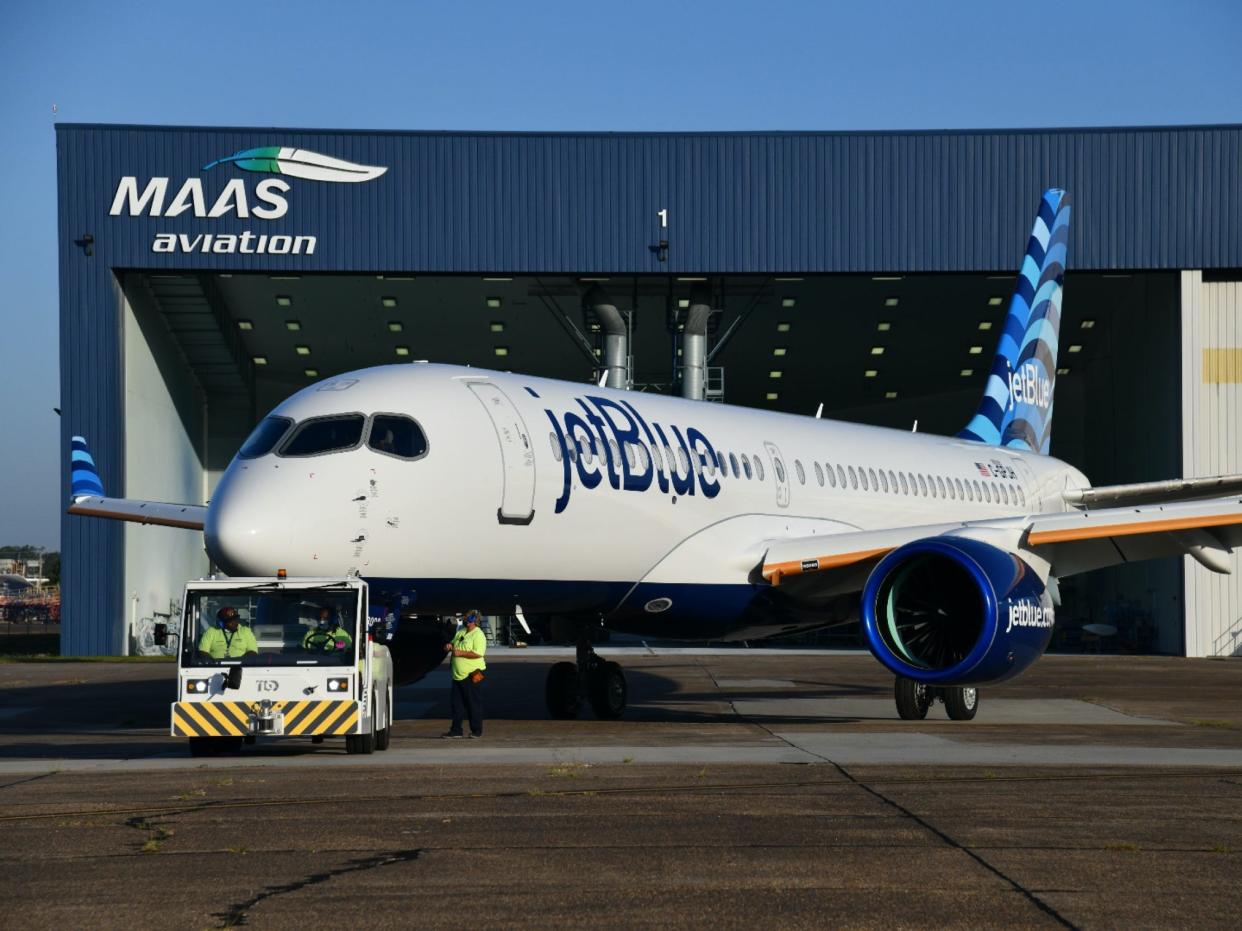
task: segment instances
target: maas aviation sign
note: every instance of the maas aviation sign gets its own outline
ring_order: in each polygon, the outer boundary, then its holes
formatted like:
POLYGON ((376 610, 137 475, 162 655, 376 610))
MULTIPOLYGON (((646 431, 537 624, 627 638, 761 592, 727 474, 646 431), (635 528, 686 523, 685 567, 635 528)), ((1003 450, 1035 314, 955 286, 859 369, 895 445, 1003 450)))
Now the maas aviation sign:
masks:
MULTIPOLYGON (((279 177, 262 179, 250 189, 243 178, 229 179, 210 202, 201 177, 190 177, 183 181, 169 200, 171 178, 152 176, 140 190, 137 177, 127 175, 119 180, 109 212, 111 216, 175 217, 186 214, 205 219, 229 217, 270 221, 284 217, 288 213, 290 185, 279 177)), ((302 149, 270 146, 244 150, 204 165, 203 172, 228 163, 246 171, 333 183, 358 183, 374 180, 387 172, 387 167, 361 165, 302 149)), ((311 235, 272 235, 247 231, 239 233, 155 233, 150 250, 157 253, 266 254, 314 254, 318 238, 311 235)))

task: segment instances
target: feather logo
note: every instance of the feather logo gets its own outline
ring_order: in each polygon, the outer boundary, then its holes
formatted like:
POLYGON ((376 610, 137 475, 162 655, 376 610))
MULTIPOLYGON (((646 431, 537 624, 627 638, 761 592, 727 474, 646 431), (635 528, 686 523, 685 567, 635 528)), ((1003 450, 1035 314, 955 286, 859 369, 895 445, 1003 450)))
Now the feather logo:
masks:
POLYGON ((243 150, 227 157, 216 160, 204 166, 204 171, 225 163, 231 163, 246 171, 264 172, 311 180, 341 183, 357 183, 374 180, 387 172, 387 167, 362 165, 316 153, 308 150, 285 147, 266 146, 243 150))

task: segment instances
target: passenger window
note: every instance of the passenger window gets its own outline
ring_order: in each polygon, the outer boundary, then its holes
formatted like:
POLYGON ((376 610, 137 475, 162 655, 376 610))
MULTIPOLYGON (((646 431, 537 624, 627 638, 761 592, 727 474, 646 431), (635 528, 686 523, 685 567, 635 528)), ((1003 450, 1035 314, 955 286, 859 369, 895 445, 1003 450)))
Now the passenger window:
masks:
POLYGON ((865 491, 869 491, 869 486, 867 472, 860 467, 859 470, 859 474, 861 489, 865 491))
POLYGON ((957 493, 957 498, 960 500, 965 500, 966 496, 964 492, 963 485, 960 479, 953 479, 957 493))
POLYGON ((880 482, 883 492, 887 493, 889 489, 887 477, 884 470, 880 470, 879 475, 880 482))
POLYGON ((896 494, 898 490, 898 482, 897 475, 890 469, 888 473, 889 479, 889 486, 891 489, 892 493, 896 494))
POLYGON ((752 477, 752 471, 750 462, 744 453, 742 455, 741 459, 744 470, 745 476, 748 480, 752 477))
POLYGON ((818 462, 814 462, 814 469, 818 486, 823 488, 824 484, 824 476, 822 467, 818 462))
POLYGON ((583 462, 587 465, 592 464, 594 457, 594 439, 592 438, 587 441, 581 443, 580 452, 583 462))
POLYGON ((786 478, 783 465, 780 459, 774 459, 774 467, 778 482, 783 484, 786 480, 786 478))
POLYGON ((1027 503, 1024 490, 1020 485, 1019 488, 1019 497, 1021 506, 1026 507, 1027 503))
POLYGON ((906 475, 905 473, 898 473, 902 495, 908 495, 909 492, 906 475))
POLYGON ((795 468, 800 485, 805 485, 806 481, 806 474, 800 460, 795 460, 795 468))
POLYGON ((870 485, 872 490, 878 491, 879 487, 875 470, 869 468, 868 472, 870 479, 870 485))
POLYGON ((756 455, 752 457, 757 478, 760 482, 764 480, 764 469, 760 456, 756 455))
POLYGON ((620 451, 617 442, 613 439, 609 439, 608 444, 612 459, 611 460, 615 467, 620 464, 620 451))
POLYGON ((956 500, 956 496, 952 478, 950 477, 945 479, 945 484, 948 496, 950 500, 956 500))
POLYGON ((733 477, 740 477, 741 475, 737 458, 734 453, 729 453, 729 461, 731 465, 732 473, 733 477))
POLYGON ((717 465, 723 475, 727 475, 726 459, 723 452, 717 451, 716 456, 717 465))
POLYGON ((290 457, 303 457, 356 448, 360 442, 366 419, 360 414, 317 418, 303 422, 281 448, 280 455, 290 457))
POLYGON ((259 423, 238 452, 238 459, 253 459, 266 455, 272 451, 288 430, 293 423, 291 419, 283 417, 268 417, 259 423))
POLYGON ((927 485, 924 476, 921 474, 917 474, 917 480, 920 496, 927 496, 928 492, 927 485))
POLYGON ((947 497, 944 482, 940 476, 935 476, 936 485, 940 497, 947 497))
POLYGON ((1000 488, 1001 492, 1002 502, 1006 505, 1010 504, 1009 497, 1008 488, 1003 482, 1000 488))
POLYGON ((984 497, 986 503, 992 503, 992 491, 988 483, 985 482, 983 485, 984 497))
POLYGON ((689 474, 691 466, 689 456, 684 447, 678 446, 676 454, 679 466, 678 474, 689 474))
POLYGON ((422 430, 413 419, 403 416, 384 414, 378 414, 373 418, 368 443, 370 448, 379 452, 405 459, 414 459, 425 455, 428 449, 428 444, 422 430))
POLYGON ((844 490, 846 483, 846 475, 844 467, 838 464, 836 470, 840 485, 844 490))
POLYGON ((831 487, 836 488, 838 484, 838 480, 836 471, 831 464, 828 464, 827 469, 827 476, 831 487))
POLYGON ((858 476, 854 466, 848 466, 848 471, 850 483, 850 487, 853 489, 858 489, 858 476))
POLYGON ((562 451, 560 445, 557 440, 555 432, 553 432, 549 434, 550 443, 555 460, 558 462, 562 462, 562 451))
POLYGON ((983 491, 982 487, 976 478, 973 482, 973 487, 975 496, 974 500, 981 502, 983 501, 983 491))

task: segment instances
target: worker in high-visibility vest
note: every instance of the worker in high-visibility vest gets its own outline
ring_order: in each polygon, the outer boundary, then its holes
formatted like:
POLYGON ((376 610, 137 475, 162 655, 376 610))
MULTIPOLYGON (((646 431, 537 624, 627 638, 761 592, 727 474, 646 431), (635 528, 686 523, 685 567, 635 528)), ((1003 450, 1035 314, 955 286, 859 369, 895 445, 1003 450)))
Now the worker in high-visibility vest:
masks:
POLYGON ((311 652, 331 652, 348 650, 352 646, 353 640, 352 635, 340 623, 332 609, 323 606, 319 612, 317 627, 307 632, 302 641, 302 648, 311 652))
POLYGON ((257 640, 249 627, 240 625, 240 615, 234 606, 224 606, 218 610, 216 625, 204 630, 197 647, 200 660, 206 661, 257 656, 258 652, 257 640))
POLYGON ((478 610, 470 610, 465 614, 463 626, 456 634, 451 643, 445 644, 445 651, 451 653, 451 697, 452 721, 449 731, 441 736, 447 739, 463 738, 463 719, 468 717, 470 724, 470 738, 479 738, 483 737, 483 713, 482 696, 483 670, 487 668, 484 659, 487 647, 486 636, 480 628, 481 615, 478 610))

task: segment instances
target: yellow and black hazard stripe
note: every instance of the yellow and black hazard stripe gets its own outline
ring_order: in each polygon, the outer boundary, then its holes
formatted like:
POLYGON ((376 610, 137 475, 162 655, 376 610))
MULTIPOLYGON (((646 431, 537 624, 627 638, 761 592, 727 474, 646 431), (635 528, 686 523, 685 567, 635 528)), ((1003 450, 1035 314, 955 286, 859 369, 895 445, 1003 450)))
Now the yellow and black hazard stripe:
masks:
POLYGON ((359 706, 355 701, 313 700, 282 702, 284 719, 283 734, 288 735, 343 735, 355 732, 359 719, 359 706))
POLYGON ((251 733, 250 723, 251 711, 248 704, 241 702, 178 702, 173 704, 172 715, 172 735, 196 737, 203 736, 243 736, 251 733))
MULTIPOLYGON (((244 736, 251 733, 251 719, 258 709, 258 703, 210 701, 173 703, 172 712, 172 735, 192 737, 209 736, 215 737, 244 736)), ((272 703, 271 712, 283 715, 283 735, 329 736, 354 733, 358 727, 360 715, 358 703, 346 700, 305 700, 301 701, 277 701, 272 703)))

